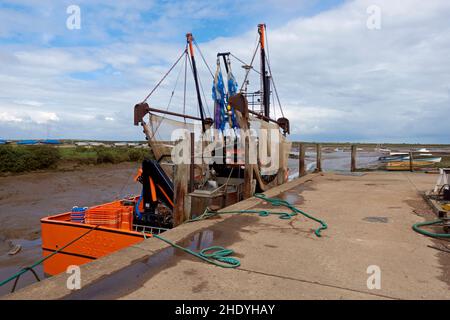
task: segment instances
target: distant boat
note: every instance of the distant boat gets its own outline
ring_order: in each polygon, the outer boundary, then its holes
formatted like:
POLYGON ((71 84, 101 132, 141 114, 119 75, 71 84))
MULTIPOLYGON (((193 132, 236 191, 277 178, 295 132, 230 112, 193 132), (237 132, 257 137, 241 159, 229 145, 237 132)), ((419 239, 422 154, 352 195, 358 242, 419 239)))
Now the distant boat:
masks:
MULTIPOLYGON (((409 153, 405 153, 395 152, 388 156, 379 157, 379 161, 386 163, 391 162, 408 162, 409 164, 410 157, 409 153)), ((432 154, 428 153, 420 153, 422 154, 413 155, 413 161, 424 162, 429 162, 436 163, 441 162, 442 158, 440 157, 433 156, 432 154)))
MULTIPOLYGON (((409 170, 411 165, 408 158, 408 161, 395 161, 387 162, 385 165, 386 170, 392 171, 394 170, 398 171, 405 170, 409 170)), ((434 157, 436 158, 418 159, 414 159, 412 162, 412 166, 415 168, 421 168, 430 166, 441 161, 441 157, 434 157)))
POLYGON ((375 149, 375 152, 384 153, 390 153, 391 151, 391 150, 386 148, 382 148, 382 146, 378 144, 375 149))
POLYGON ((89 143, 87 142, 75 142, 75 145, 78 146, 89 146, 89 143))

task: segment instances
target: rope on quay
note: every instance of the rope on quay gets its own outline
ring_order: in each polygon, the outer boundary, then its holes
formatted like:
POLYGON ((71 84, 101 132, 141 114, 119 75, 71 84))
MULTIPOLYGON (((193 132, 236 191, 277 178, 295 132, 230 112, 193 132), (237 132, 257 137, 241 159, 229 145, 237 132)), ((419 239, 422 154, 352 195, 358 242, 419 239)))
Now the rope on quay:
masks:
MULTIPOLYGON (((244 210, 222 211, 219 212, 207 210, 201 215, 186 222, 193 222, 207 219, 220 214, 257 214, 262 217, 266 217, 270 215, 278 215, 280 219, 290 219, 299 214, 304 216, 321 224, 314 232, 317 237, 321 237, 321 231, 327 229, 328 225, 323 220, 316 218, 292 205, 287 201, 277 198, 269 198, 264 194, 254 194, 255 197, 266 201, 274 206, 283 206, 289 208, 292 212, 274 212, 266 210, 244 210)), ((181 246, 159 235, 154 234, 153 237, 161 240, 172 246, 196 257, 211 264, 224 268, 236 268, 240 266, 240 262, 237 258, 230 257, 235 251, 219 246, 212 246, 197 252, 181 246)))
POLYGON ((189 222, 197 221, 206 219, 219 214, 242 214, 246 213, 251 214, 257 214, 260 216, 265 217, 271 215, 278 215, 280 219, 290 219, 296 215, 300 214, 311 220, 318 222, 321 225, 314 232, 317 237, 321 237, 321 231, 327 229, 328 225, 324 221, 313 216, 297 208, 288 202, 284 200, 277 198, 268 198, 265 194, 257 193, 253 196, 267 202, 274 206, 278 207, 281 206, 289 208, 292 212, 274 212, 266 210, 245 210, 223 211, 218 212, 214 211, 210 211, 206 210, 203 214, 193 219, 189 220, 189 222))

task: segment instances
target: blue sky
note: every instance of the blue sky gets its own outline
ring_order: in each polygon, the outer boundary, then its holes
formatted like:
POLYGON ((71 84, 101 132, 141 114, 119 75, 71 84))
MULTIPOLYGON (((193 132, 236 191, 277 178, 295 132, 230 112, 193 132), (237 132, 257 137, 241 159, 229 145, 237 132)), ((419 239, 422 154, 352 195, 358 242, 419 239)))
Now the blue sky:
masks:
MULTIPOLYGON (((218 51, 231 51, 244 60, 250 60, 256 35, 256 25, 261 22, 267 23, 270 43, 272 66, 281 100, 293 128, 292 138, 311 141, 352 141, 450 143, 449 123, 441 120, 450 114, 450 68, 447 61, 450 54, 450 4, 444 0, 419 1, 415 0, 294 1, 290 0, 229 1, 144 1, 137 0, 119 1, 81 0, 60 1, 2 0, 0 7, 0 138, 73 138, 117 140, 124 139, 142 139, 142 131, 132 125, 133 105, 142 99, 173 62, 185 45, 185 33, 192 31, 211 67, 218 51), (81 8, 81 30, 70 30, 66 27, 67 7, 74 4, 81 8), (374 30, 367 27, 368 7, 376 5, 381 11, 381 28, 374 30)), ((176 79, 170 76, 150 103, 165 106, 176 79)), ((200 66, 200 75, 208 99, 211 83, 206 67, 200 66)), ((243 78, 240 66, 235 60, 234 68, 238 82, 243 78)), ((195 95, 189 98, 191 110, 195 109, 195 95)), ((174 98, 174 109, 179 108, 180 96, 174 98)))

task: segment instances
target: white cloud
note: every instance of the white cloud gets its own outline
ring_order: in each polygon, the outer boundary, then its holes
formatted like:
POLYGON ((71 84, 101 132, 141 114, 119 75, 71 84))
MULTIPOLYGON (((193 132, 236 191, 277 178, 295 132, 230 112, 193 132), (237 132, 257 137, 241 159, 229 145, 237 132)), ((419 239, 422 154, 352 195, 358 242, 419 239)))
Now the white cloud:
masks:
POLYGON ((13 114, 6 112, 0 112, 0 122, 21 122, 24 120, 18 117, 13 114))
MULTIPOLYGON (((275 27, 268 23, 269 46, 272 70, 286 115, 290 118, 295 138, 314 140, 347 140, 449 142, 448 122, 443 121, 450 113, 450 66, 447 61, 450 54, 450 2, 442 0, 418 1, 356 0, 310 17, 300 16, 275 27), (374 4, 381 8, 382 22, 380 30, 370 30, 366 28, 367 7, 374 4)), ((143 98, 166 71, 184 47, 183 34, 189 26, 179 25, 166 20, 145 21, 135 13, 142 9, 139 1, 106 7, 98 17, 99 24, 84 32, 98 32, 107 39, 112 39, 102 28, 107 16, 113 21, 127 11, 127 22, 118 27, 128 38, 97 45, 51 48, 29 45, 3 45, 0 54, 0 86, 3 90, 0 99, 1 119, 10 119, 10 124, 18 124, 23 109, 28 120, 38 124, 47 121, 56 122, 54 133, 66 137, 79 137, 120 139, 143 139, 141 130, 132 126, 132 106, 143 98), (163 40, 167 33, 179 34, 177 42, 163 40), (30 107, 48 114, 32 117, 30 107), (19 109, 17 114, 5 113, 10 107, 19 109), (72 73, 80 73, 78 78, 71 77, 72 73)), ((256 27, 233 37, 221 37, 200 44, 208 62, 214 68, 217 51, 230 51, 246 61, 250 61, 256 34, 256 27)), ((168 79, 150 99, 150 105, 166 108, 180 68, 177 67, 168 79)), ((198 57, 201 80, 210 106, 211 77, 198 57)), ((170 108, 175 111, 181 111, 182 105, 182 74, 170 108)), ((192 78, 189 73, 187 109, 195 113, 196 103, 192 78)), ((214 9, 214 4, 197 11, 199 25, 214 9)), ((239 63, 233 59, 233 70, 239 82, 243 80, 243 73, 239 63)), ((170 8, 166 15, 177 17, 185 6, 181 4, 170 8)), ((260 85, 255 74, 250 80, 255 85, 260 85)), ((256 3, 245 3, 250 7, 256 10, 256 3)), ((220 14, 232 15, 231 9, 220 14)))

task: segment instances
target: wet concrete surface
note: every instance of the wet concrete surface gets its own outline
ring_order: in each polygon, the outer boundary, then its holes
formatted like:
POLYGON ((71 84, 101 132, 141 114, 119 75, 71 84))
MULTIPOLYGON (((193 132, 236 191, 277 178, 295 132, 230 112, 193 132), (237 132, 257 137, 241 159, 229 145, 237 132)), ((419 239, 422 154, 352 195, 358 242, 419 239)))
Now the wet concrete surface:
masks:
MULTIPOLYGON (((184 260, 198 261, 196 257, 172 247, 169 247, 132 263, 127 267, 119 271, 102 278, 80 291, 76 291, 64 298, 70 300, 103 299, 117 299, 127 295, 140 288, 154 277, 168 268, 172 267, 184 260)), ((210 228, 198 231, 176 243, 178 245, 189 249, 198 252, 210 246, 219 245, 229 248, 234 243, 241 240, 238 230, 246 226, 255 224, 260 219, 254 216, 242 215, 232 220, 228 220, 222 221, 210 228)), ((233 257, 242 258, 242 254, 236 253, 233 257)))
MULTIPOLYGON (((0 178, 0 281, 41 258, 42 253, 40 243, 40 218, 54 214, 70 211, 73 206, 89 206, 111 201, 130 194, 139 194, 140 186, 132 180, 139 167, 139 163, 123 163, 115 165, 106 165, 85 167, 72 171, 58 171, 40 172, 9 176, 0 178), (16 243, 23 246, 22 250, 12 257, 7 254, 16 243)), ((34 278, 26 274, 19 281, 18 288, 34 282, 34 278)), ((5 292, 7 285, 0 288, 0 295, 5 292)), ((43 277, 41 269, 38 276, 43 277)))
MULTIPOLYGON (((8 298, 14 299, 35 298, 43 299, 80 298, 169 299, 450 299, 448 254, 430 248, 434 241, 411 230, 412 223, 431 219, 425 211, 420 193, 433 187, 436 177, 424 174, 396 173, 369 173, 363 176, 346 176, 326 173, 312 175, 312 183, 301 179, 269 191, 266 196, 271 197, 286 193, 292 202, 300 202, 293 194, 298 185, 303 202, 296 207, 326 221, 329 227, 319 239, 312 233, 318 224, 299 215, 290 220, 282 220, 274 216, 238 215, 186 224, 167 232, 166 236, 177 243, 198 249, 210 245, 220 245, 234 250, 241 261, 241 266, 236 269, 221 269, 173 249, 156 239, 148 240, 82 267, 82 276, 86 284, 79 292, 68 295, 64 274, 21 290, 8 298), (367 268, 372 265, 379 266, 382 272, 381 289, 369 289, 367 268), (366 217, 387 217, 387 223, 365 221, 366 217), (423 210, 418 217, 415 210, 423 210), (301 189, 308 185, 309 190, 301 189)), ((261 208, 263 201, 252 198, 238 204, 240 209, 261 208)))

